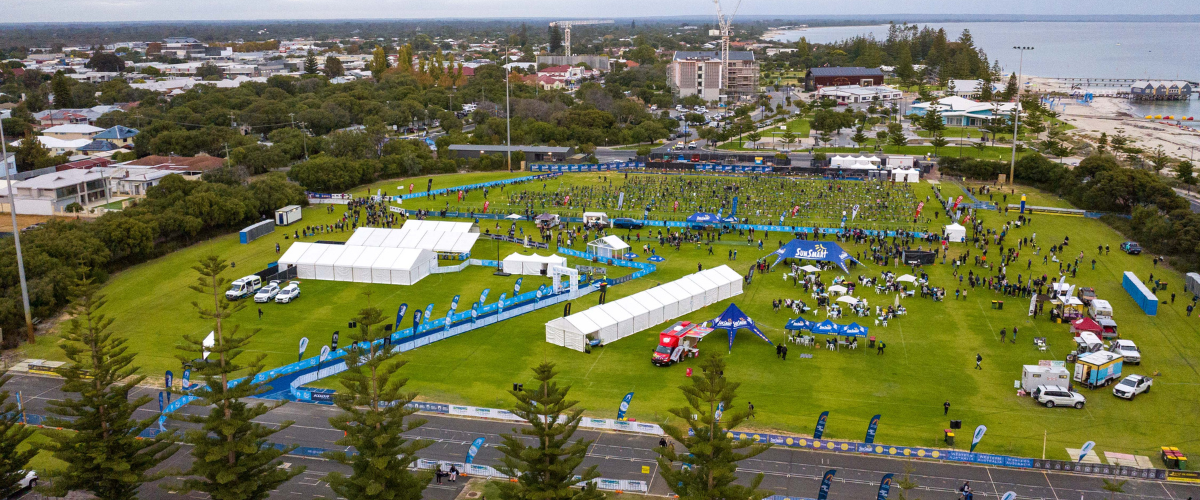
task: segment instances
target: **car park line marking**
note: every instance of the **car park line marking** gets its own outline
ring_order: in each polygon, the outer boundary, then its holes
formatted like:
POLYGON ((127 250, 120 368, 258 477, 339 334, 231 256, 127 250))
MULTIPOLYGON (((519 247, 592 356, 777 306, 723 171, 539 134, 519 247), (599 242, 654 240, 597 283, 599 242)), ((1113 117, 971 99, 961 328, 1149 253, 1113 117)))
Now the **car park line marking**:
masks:
POLYGON ((1167 494, 1170 499, 1174 500, 1174 496, 1171 493, 1166 487, 1164 482, 1159 482, 1160 485, 1167 494))
POLYGON ((1055 500, 1059 500, 1059 496, 1058 498, 1057 495, 1052 483, 1049 479, 1048 475, 1044 470, 1042 473, 1051 491, 1054 496, 1055 500))
POLYGON ((985 467, 985 471, 987 472, 989 480, 989 484, 993 487, 993 491, 998 499, 1001 495, 998 493, 998 489, 996 488, 996 484, 990 472, 991 468, 989 467, 985 467))
POLYGON ((584 379, 587 380, 591 372, 602 357, 604 353, 607 350, 601 350, 601 352, 599 356, 598 355, 593 363, 593 364, 589 369, 587 373, 585 373, 584 379))

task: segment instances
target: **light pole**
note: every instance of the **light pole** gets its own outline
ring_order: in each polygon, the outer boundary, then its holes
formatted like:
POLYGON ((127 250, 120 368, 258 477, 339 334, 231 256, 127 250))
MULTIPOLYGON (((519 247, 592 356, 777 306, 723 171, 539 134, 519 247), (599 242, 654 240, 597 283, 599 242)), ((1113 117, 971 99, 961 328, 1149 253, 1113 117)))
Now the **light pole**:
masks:
MULTIPOLYGON (((15 199, 10 171, 8 167, 8 155, 6 149, 6 142, 4 138, 2 120, 0 120, 0 168, 3 168, 7 187, 7 193, 9 201, 9 207, 12 220, 18 272, 22 296, 25 319, 27 327, 27 342, 31 344, 36 342, 35 332, 32 321, 29 297, 26 280, 20 238, 20 231, 17 225, 17 220, 15 212, 15 199)), ((34 140, 34 138, 27 136, 24 140, 34 140)))
POLYGON ((1010 161, 1010 167, 1009 184, 1014 185, 1016 150, 1018 135, 1018 131, 1020 116, 1020 87, 1022 78, 1021 74, 1023 67, 1023 53, 1027 50, 1034 50, 1033 46, 1014 46, 1013 49, 1020 51, 1019 63, 1017 77, 1017 91, 1015 107, 1013 109, 1014 133, 1012 149, 1012 155, 1010 161))

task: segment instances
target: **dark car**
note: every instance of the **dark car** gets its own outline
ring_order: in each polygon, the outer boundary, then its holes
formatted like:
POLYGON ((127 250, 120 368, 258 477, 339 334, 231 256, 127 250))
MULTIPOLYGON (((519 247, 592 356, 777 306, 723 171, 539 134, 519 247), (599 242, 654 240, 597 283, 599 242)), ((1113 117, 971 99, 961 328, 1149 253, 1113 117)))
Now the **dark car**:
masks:
POLYGON ((1120 249, 1126 253, 1132 255, 1137 255, 1142 252, 1142 248, 1138 243, 1130 241, 1126 241, 1120 245, 1120 249))
POLYGON ((641 229, 644 225, 642 221, 630 218, 614 218, 612 221, 612 227, 620 229, 641 229))

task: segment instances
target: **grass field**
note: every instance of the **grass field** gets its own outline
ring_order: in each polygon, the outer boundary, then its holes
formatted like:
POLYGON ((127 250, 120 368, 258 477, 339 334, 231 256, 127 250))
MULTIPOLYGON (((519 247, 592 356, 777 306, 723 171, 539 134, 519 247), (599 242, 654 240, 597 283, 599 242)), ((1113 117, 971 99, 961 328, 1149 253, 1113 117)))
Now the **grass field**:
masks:
MULTIPOLYGON (((758 414, 751 427, 808 435, 820 411, 830 411, 828 438, 861 439, 871 415, 882 414, 877 442, 918 446, 939 446, 948 419, 937 413, 947 399, 953 404, 949 418, 962 419, 967 430, 984 423, 990 430, 977 451, 1065 459, 1065 449, 1093 439, 1099 450, 1156 456, 1158 446, 1169 445, 1188 450, 1200 441, 1200 425, 1186 416, 1200 413, 1195 319, 1185 317, 1180 274, 1152 267, 1150 256, 1095 255, 1097 245, 1119 246, 1121 236, 1097 220, 1039 214, 1030 225, 1009 231, 1010 241, 1036 234, 1041 254, 1026 246, 1008 276, 1056 275, 1057 266, 1041 264, 1050 246, 1070 236, 1069 257, 1084 251, 1084 264, 1072 284, 1092 287, 1113 305, 1122 335, 1139 343, 1145 362, 1125 371, 1157 375, 1153 392, 1132 401, 1116 399, 1108 389, 1084 390, 1089 402, 1084 410, 1043 408, 1016 396, 1013 381, 1020 378, 1021 365, 1065 357, 1072 347, 1068 326, 1026 316, 1028 300, 1002 296, 978 287, 964 301, 952 299, 957 284, 950 265, 928 266, 932 284, 952 290, 944 303, 915 298, 903 302, 910 312, 885 327, 875 327, 869 318, 847 318, 838 322, 858 321, 889 346, 884 356, 868 350, 832 352, 792 346, 788 361, 771 358, 773 348, 746 331, 739 333, 729 355, 728 377, 742 383, 738 404, 754 403, 758 414), (1180 296, 1174 304, 1162 305, 1156 317, 1145 316, 1121 288, 1121 272, 1164 278, 1180 296), (999 329, 1020 327, 1017 343, 1000 343, 999 329), (1040 353, 1031 343, 1033 337, 1047 337, 1050 350, 1040 353), (1006 300, 1004 310, 990 309, 993 299, 1006 300), (983 370, 973 370, 976 353, 983 355, 983 370)), ((629 415, 642 421, 666 421, 668 409, 684 403, 677 386, 685 383, 684 366, 657 369, 648 361, 661 325, 585 354, 545 343, 544 323, 562 314, 557 306, 406 352, 408 385, 426 400, 487 406, 508 406, 510 383, 530 381, 531 367, 543 361, 554 361, 589 415, 613 417, 624 393, 636 392, 629 415)), ((195 317, 190 302, 198 296, 185 287, 195 279, 190 267, 201 256, 215 252, 238 263, 232 278, 255 271, 276 259, 275 242, 287 249, 282 230, 247 245, 239 245, 234 234, 203 243, 114 275, 104 288, 116 330, 135 339, 130 345, 144 371, 153 376, 178 367, 174 346, 183 333, 205 334, 210 327, 195 317)), ((461 274, 433 275, 412 287, 309 281, 303 284, 304 295, 293 305, 266 304, 261 321, 253 305, 234 317, 235 324, 261 330, 250 346, 272 367, 295 360, 297 340, 306 335, 319 347, 369 300, 391 315, 402 301, 414 309, 435 302, 435 316, 444 313, 452 295, 463 294, 464 301, 490 286, 494 298, 511 287, 515 277, 497 278, 485 269, 471 268, 461 274)), ((787 236, 771 233, 762 252, 729 236, 715 246, 715 256, 694 245, 657 249, 666 259, 650 277, 611 288, 610 301, 705 268, 727 264, 741 273, 787 236), (739 251, 738 261, 728 261, 728 250, 739 251)), ((711 320, 732 301, 748 313, 774 342, 783 342, 789 312, 771 312, 770 301, 784 297, 812 301, 778 272, 758 275, 744 294, 679 319, 697 321, 711 320)), ((434 188, 504 177, 505 173, 435 177, 434 188)), ((63 359, 49 338, 25 348, 24 357, 63 359)), ((721 331, 700 344, 704 352, 726 352, 726 335, 721 331)), ((1017 215, 993 213, 979 214, 986 227, 997 228, 1017 215)), ((303 224, 332 220, 320 206, 305 209, 303 224)), ((497 243, 481 239, 473 255, 494 259, 497 243)), ((446 199, 406 201, 406 208, 442 208, 446 199)), ((892 296, 863 291, 858 296, 874 304, 891 304, 892 296)), ((877 276, 883 269, 873 265, 850 270, 852 275, 877 276)), ((570 174, 565 182, 594 183, 598 175, 570 174)), ((595 294, 573 303, 575 313, 596 304, 595 294)), ((369 188, 386 190, 411 181, 390 180, 369 188)), ((959 187, 946 183, 942 188, 947 197, 959 194, 959 187)), ((937 230, 947 222, 945 217, 921 225, 937 230)), ((517 245, 498 245, 501 257, 517 249, 517 245)), ((867 251, 867 246, 844 244, 849 253, 867 251)), ((348 232, 306 239, 346 239, 348 232)), ((932 192, 924 182, 916 190, 921 197, 932 192)), ((530 290, 541 282, 526 278, 523 289, 530 290)), ((967 247, 955 244, 950 255, 960 255, 967 247)), ((1039 192, 1036 204, 1053 203, 1039 192)), ((963 271, 990 272, 967 265, 963 271)), ((336 388, 335 379, 319 384, 336 388)), ((887 267, 899 274, 910 269, 887 267)), ((1020 188, 1008 198, 1019 200, 1020 188)), ((842 273, 825 272, 827 280, 842 273)))

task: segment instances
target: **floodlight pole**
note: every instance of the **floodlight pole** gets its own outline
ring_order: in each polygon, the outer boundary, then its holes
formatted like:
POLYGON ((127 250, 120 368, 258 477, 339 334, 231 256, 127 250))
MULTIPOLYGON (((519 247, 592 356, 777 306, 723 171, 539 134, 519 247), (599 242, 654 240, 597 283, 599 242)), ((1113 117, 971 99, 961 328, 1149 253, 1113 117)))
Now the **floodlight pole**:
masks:
MULTIPOLYGON (((36 336, 32 321, 29 297, 24 267, 20 238, 20 233, 15 212, 15 198, 13 190, 11 175, 8 166, 8 158, 4 136, 2 120, 0 120, 0 161, 4 170, 4 177, 6 182, 13 228, 13 235, 15 244, 17 265, 27 331, 27 342, 31 344, 36 343, 36 336)), ((31 136, 24 140, 35 140, 31 136)))
POLYGON ((1009 182, 1010 186, 1014 185, 1015 167, 1015 163, 1017 148, 1018 131, 1020 116, 1020 96, 1021 75, 1023 67, 1023 53, 1027 50, 1034 50, 1033 46, 1016 46, 1012 48, 1020 51, 1019 63, 1017 77, 1017 87, 1016 103, 1013 110, 1014 134, 1012 148, 1012 154, 1010 160, 1010 169, 1009 182))
POLYGON ((513 172, 511 160, 511 120, 509 80, 509 75, 512 70, 506 66, 510 60, 509 51, 512 49, 506 43, 505 63, 504 67, 505 71, 506 101, 506 143, 507 165, 509 173, 513 172))

